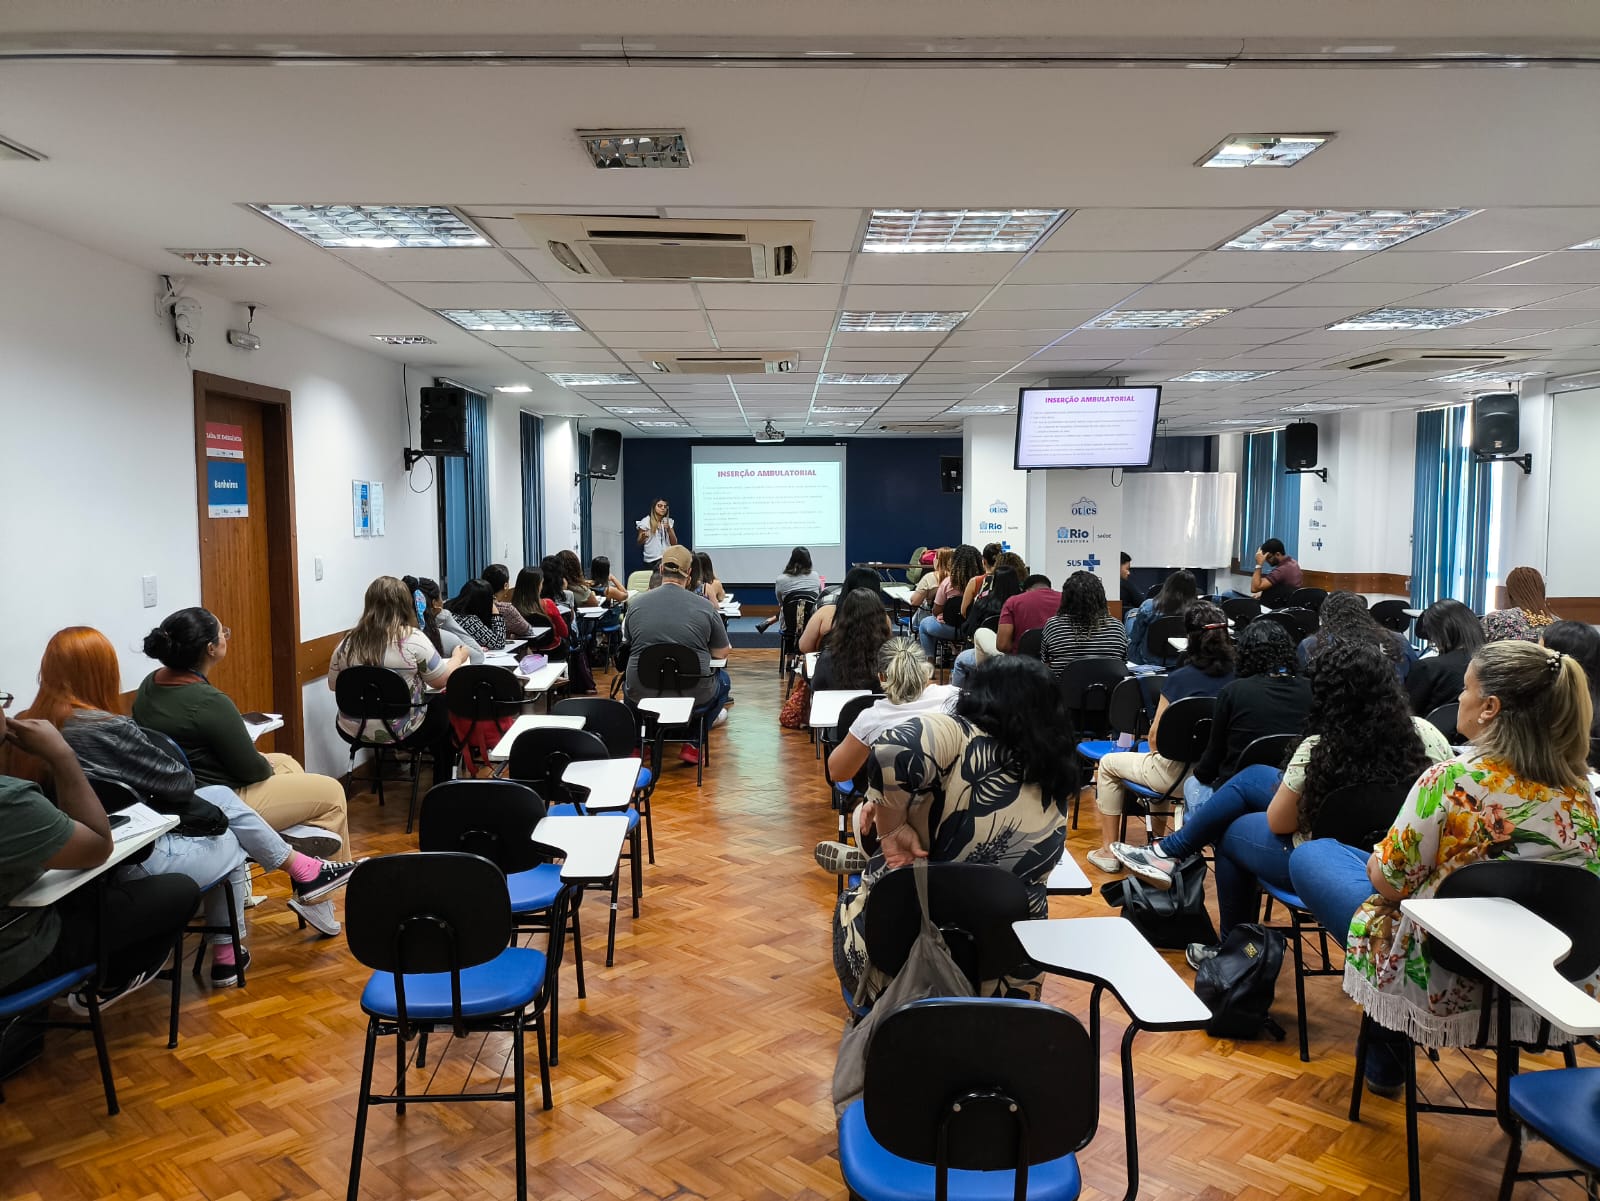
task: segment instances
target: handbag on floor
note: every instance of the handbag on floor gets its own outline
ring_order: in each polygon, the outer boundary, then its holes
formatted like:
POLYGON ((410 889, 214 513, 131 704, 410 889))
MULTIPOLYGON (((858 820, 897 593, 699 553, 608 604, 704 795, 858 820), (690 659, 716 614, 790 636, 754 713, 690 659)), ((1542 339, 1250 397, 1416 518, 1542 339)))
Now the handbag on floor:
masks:
POLYGON ((1195 993, 1212 1011, 1213 1016, 1204 1029, 1213 1038, 1254 1039, 1266 1034, 1280 1041, 1286 1036, 1284 1030, 1269 1014, 1286 948, 1286 938, 1276 930, 1256 924, 1240 924, 1231 930, 1215 957, 1202 963, 1196 974, 1195 993))
POLYGON ((800 730, 807 729, 809 725, 810 685, 808 681, 802 679, 796 682, 780 711, 779 722, 782 728, 800 730))
POLYGON ((1203 857, 1195 855, 1178 864, 1174 871, 1170 890, 1160 890, 1132 875, 1101 885, 1101 894, 1111 907, 1119 908, 1153 946, 1169 949, 1184 949, 1192 941, 1211 945, 1217 942, 1217 932, 1205 907, 1204 884, 1207 869, 1203 857))

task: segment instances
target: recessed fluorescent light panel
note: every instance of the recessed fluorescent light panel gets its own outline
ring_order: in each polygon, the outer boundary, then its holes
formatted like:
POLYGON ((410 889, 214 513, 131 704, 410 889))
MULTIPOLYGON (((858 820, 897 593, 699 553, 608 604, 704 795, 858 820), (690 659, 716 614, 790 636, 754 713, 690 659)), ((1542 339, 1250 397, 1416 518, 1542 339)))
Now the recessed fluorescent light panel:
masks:
POLYGON ((821 373, 819 383, 826 385, 898 385, 904 382, 907 377, 907 373, 821 373))
POLYGON ((1333 134, 1233 134, 1196 162, 1197 166, 1228 168, 1267 167, 1291 167, 1327 143, 1333 134))
POLYGON ((900 311, 842 311, 836 328, 842 332, 943 332, 953 329, 968 316, 967 312, 900 311))
POLYGON ((188 249, 168 248, 169 252, 197 266, 208 267, 252 267, 269 265, 268 261, 242 248, 220 249, 188 249))
POLYGON ((812 408, 812 413, 841 415, 860 414, 870 414, 876 410, 876 406, 819 406, 812 408))
POLYGON ((853 421, 845 420, 812 420, 806 423, 813 427, 840 427, 857 428, 861 424, 860 420, 853 421))
POLYGON ((1286 210, 1226 242, 1221 249, 1264 251, 1380 251, 1473 214, 1478 210, 1464 209, 1286 210))
POLYGON ((678 421, 662 420, 642 420, 633 422, 635 426, 642 428, 686 428, 686 423, 678 421))
POLYGON ((1004 404, 973 404, 954 406, 946 410, 946 414, 957 415, 995 414, 1015 411, 1016 406, 1004 404))
POLYGON ((604 411, 617 416, 632 416, 670 413, 668 408, 659 407, 637 406, 635 407, 604 407, 604 411))
POLYGON ((1476 384, 1481 383, 1517 382, 1529 378, 1535 378, 1548 374, 1548 371, 1498 371, 1491 367, 1483 367, 1464 370, 1437 377, 1431 377, 1427 382, 1476 384))
POLYGON ((579 332, 581 328, 568 312, 560 310, 477 309, 442 309, 435 312, 469 331, 579 332))
POLYGON ((1453 327, 1505 312, 1498 308, 1455 308, 1433 309, 1398 307, 1385 307, 1360 314, 1329 326, 1330 331, 1368 331, 1433 330, 1453 327))
POLYGON ((489 246, 489 241, 456 212, 445 206, 254 204, 252 208, 319 246, 330 248, 434 248, 489 246))
POLYGON ((1596 238, 1567 248, 1573 250, 1600 250, 1600 238, 1596 238))
POLYGON ((384 335, 370 335, 376 340, 387 345, 406 346, 435 345, 435 341, 429 337, 421 335, 382 334, 384 335))
POLYGON ((1261 418, 1239 419, 1226 419, 1211 421, 1208 425, 1219 426, 1250 426, 1262 428, 1269 428, 1272 423, 1270 418, 1261 418))
POLYGON ((1226 308, 1210 309, 1179 309, 1114 311, 1096 318, 1081 327, 1087 329, 1137 330, 1146 329, 1185 329, 1201 326, 1232 311, 1226 308))
POLYGON ((577 135, 597 169, 686 168, 692 165, 683 129, 652 130, 577 130, 577 135))
POLYGON ((1010 210, 998 209, 943 210, 929 209, 874 209, 862 245, 862 251, 882 253, 957 252, 1021 252, 1031 248, 1065 210, 1023 209, 1010 210))
POLYGON ((530 385, 524 384, 511 384, 513 385, 495 386, 494 391, 498 393, 517 394, 523 394, 530 393, 534 390, 530 385))
POLYGON ((1229 370, 1196 370, 1174 378, 1167 382, 1206 383, 1224 383, 1253 381, 1275 374, 1275 371, 1229 370))
POLYGON ((1290 413, 1323 413, 1347 410, 1356 407, 1354 404, 1314 402, 1304 402, 1299 404, 1282 408, 1279 412, 1290 413))
POLYGON ((628 385, 640 383, 635 375, 620 373, 550 373, 547 378, 566 388, 584 388, 628 385))

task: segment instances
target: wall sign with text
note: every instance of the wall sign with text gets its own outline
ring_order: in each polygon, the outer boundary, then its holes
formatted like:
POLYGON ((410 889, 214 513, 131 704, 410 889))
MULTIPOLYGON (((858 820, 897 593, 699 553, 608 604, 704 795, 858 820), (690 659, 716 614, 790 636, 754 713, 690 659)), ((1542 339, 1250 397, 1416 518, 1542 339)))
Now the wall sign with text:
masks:
POLYGON ((248 498, 247 467, 243 461, 224 458, 214 458, 207 461, 207 516, 213 518, 245 518, 249 515, 248 498))

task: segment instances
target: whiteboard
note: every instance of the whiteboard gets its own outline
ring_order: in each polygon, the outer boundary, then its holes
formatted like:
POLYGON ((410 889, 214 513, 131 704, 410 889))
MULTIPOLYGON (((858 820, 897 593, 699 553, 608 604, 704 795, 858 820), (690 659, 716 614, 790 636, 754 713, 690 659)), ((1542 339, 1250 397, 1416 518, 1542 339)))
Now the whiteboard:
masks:
POLYGON ((1128 473, 1123 475, 1123 547, 1137 567, 1165 567, 1224 568, 1230 566, 1234 553, 1237 473, 1128 473))

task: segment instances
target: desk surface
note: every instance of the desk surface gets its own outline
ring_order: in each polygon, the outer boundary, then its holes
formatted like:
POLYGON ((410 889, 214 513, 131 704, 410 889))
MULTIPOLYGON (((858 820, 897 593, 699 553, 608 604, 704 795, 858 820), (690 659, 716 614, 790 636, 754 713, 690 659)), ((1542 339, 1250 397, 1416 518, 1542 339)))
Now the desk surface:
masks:
POLYGON ((1061 859, 1048 877, 1046 887, 1047 893, 1051 895, 1090 895, 1094 888, 1068 849, 1064 848, 1061 859))
POLYGON ((642 762, 636 758, 579 761, 570 763, 562 774, 563 782, 587 789, 589 794, 583 805, 590 810, 626 808, 632 799, 642 762))
POLYGON ((803 661, 803 676, 809 681, 814 673, 815 668, 820 652, 810 652, 804 654, 803 661))
POLYGON ((812 693, 810 713, 810 725, 814 728, 828 728, 837 725, 841 710, 851 699, 873 695, 867 690, 825 690, 812 693))
POLYGON ((656 714, 662 725, 679 725, 687 723, 691 718, 694 702, 693 697, 658 697, 641 699, 636 708, 656 714))
POLYGON ((123 810, 130 818, 128 825, 113 830, 113 849, 106 861, 96 867, 81 869, 52 869, 45 872, 31 884, 13 897, 8 904, 20 908, 41 908, 54 904, 85 884, 117 866, 178 826, 180 820, 175 816, 160 814, 141 803, 123 810))
POLYGON ((285 723, 281 714, 261 714, 267 720, 259 722, 252 722, 246 718, 245 725, 253 742, 257 741, 263 736, 283 728, 285 723))
POLYGON ((1129 920, 1119 917, 1019 921, 1012 926, 1029 958, 1044 968, 1077 979, 1107 985, 1137 1024, 1148 1029, 1188 1029, 1201 1027, 1212 1017, 1209 1009, 1129 920))
POLYGON ((913 594, 913 590, 910 586, 901 584, 887 584, 882 586, 881 591, 886 595, 903 603, 909 603, 913 594))
POLYGON ((603 606, 583 606, 578 608, 577 613, 579 617, 590 619, 598 618, 604 615, 608 610, 603 606))
POLYGON ((532 834, 533 841, 561 852, 565 857, 561 872, 562 880, 569 883, 591 883, 608 881, 616 869, 628 827, 625 816, 547 816, 538 823, 532 834))
POLYGON ((568 665, 566 661, 547 663, 544 667, 526 677, 525 690, 530 693, 542 693, 550 690, 558 682, 566 676, 568 665))
POLYGON ((501 650, 497 651, 484 651, 483 656, 483 665, 494 666, 515 670, 519 662, 518 656, 510 651, 501 650))
POLYGON ((518 717, 487 756, 491 762, 504 762, 508 760, 514 743, 521 734, 533 729, 550 728, 583 729, 586 719, 580 715, 525 714, 518 717))
POLYGON ((1581 1035, 1600 1035, 1600 1002, 1560 975, 1554 965, 1571 951, 1571 941, 1563 932, 1511 899, 1493 897, 1458 897, 1402 900, 1401 908, 1431 936, 1452 949, 1557 1028, 1581 1035))

